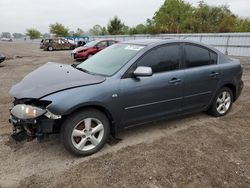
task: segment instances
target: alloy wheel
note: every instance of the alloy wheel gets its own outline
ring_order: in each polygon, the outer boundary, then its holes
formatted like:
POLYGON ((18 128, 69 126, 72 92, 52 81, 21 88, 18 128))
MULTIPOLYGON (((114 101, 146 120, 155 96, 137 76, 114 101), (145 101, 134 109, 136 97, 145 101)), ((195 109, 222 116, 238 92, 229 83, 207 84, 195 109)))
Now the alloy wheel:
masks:
POLYGON ((93 149, 102 141, 104 134, 104 127, 101 121, 95 118, 85 118, 76 125, 73 130, 72 133, 71 139, 73 144, 76 149, 83 151, 88 151, 93 149))
POLYGON ((216 108, 218 112, 218 113, 223 114, 225 114, 229 109, 231 105, 231 96, 229 92, 227 91, 223 91, 218 97, 216 103, 216 108))

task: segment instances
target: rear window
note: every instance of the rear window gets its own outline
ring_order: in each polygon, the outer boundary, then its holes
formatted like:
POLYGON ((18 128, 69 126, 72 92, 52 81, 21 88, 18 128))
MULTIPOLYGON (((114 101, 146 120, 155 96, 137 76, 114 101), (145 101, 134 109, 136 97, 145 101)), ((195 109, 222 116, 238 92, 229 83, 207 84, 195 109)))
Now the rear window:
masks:
POLYGON ((108 45, 110 46, 116 43, 116 41, 108 41, 108 45))

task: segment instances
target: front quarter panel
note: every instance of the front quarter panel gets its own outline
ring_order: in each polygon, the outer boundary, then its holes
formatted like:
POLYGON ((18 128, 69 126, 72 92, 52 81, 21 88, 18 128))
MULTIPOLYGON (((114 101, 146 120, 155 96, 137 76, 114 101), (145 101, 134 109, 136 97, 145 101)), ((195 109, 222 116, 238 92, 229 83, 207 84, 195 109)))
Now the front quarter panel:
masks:
POLYGON ((116 88, 118 88, 115 81, 107 80, 100 84, 85 86, 66 90, 55 93, 47 96, 40 100, 47 100, 52 102, 47 108, 51 113, 58 115, 68 115, 74 111, 80 108, 90 106, 97 106, 102 107, 109 111, 115 121, 119 121, 120 115, 119 102, 118 97, 111 97, 118 92, 116 88))

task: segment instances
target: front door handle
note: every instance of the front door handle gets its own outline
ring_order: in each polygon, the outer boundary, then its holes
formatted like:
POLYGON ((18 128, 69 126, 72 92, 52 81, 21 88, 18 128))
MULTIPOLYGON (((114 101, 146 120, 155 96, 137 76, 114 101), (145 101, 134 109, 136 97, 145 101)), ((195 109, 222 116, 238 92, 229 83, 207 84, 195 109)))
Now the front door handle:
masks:
POLYGON ((177 78, 173 78, 168 82, 171 84, 179 84, 181 81, 182 80, 177 78))
POLYGON ((217 72, 211 72, 209 76, 213 78, 215 78, 220 74, 217 72))

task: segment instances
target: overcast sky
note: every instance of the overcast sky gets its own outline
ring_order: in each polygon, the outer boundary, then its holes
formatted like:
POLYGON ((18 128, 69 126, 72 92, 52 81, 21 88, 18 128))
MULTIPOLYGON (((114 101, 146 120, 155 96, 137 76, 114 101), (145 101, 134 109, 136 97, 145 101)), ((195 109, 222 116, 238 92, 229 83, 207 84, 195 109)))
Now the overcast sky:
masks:
MULTIPOLYGON (((27 28, 33 27, 43 32, 48 32, 48 28, 51 23, 59 22, 64 24, 72 30, 74 30, 79 27, 86 31, 94 25, 99 24, 103 26, 106 26, 110 18, 116 15, 124 21, 126 25, 133 26, 145 22, 147 18, 152 18, 156 10, 163 4, 164 0, 0 0, 0 32, 7 31, 12 32, 20 32, 24 33, 27 28)), ((205 0, 205 2, 211 5, 218 5, 225 4, 229 5, 233 13, 243 17, 250 17, 250 0, 205 0)), ((195 5, 201 0, 185 0, 195 5)))

